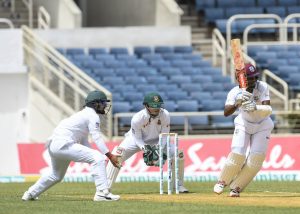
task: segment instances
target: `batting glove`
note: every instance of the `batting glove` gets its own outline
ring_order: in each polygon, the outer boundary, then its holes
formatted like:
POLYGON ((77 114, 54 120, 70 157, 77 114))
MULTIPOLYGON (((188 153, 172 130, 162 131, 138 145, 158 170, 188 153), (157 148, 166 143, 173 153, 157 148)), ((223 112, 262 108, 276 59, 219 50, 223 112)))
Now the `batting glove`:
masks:
POLYGON ((244 111, 248 112, 252 112, 256 110, 256 103, 252 101, 248 100, 248 101, 242 103, 242 107, 241 107, 244 111))
POLYGON ((252 94, 246 91, 241 91, 243 92, 238 93, 235 100, 235 106, 240 107, 242 104, 243 103, 250 100, 252 96, 252 94))

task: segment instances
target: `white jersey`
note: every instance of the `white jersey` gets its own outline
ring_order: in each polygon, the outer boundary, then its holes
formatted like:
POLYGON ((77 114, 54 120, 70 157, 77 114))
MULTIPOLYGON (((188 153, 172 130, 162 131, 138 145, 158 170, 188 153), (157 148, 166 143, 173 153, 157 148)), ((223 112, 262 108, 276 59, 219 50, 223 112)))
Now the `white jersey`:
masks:
POLYGON ((138 146, 141 147, 146 144, 149 145, 157 144, 159 139, 159 134, 162 133, 169 133, 170 131, 170 119, 169 112, 162 108, 158 116, 154 118, 151 118, 147 110, 148 109, 143 109, 135 114, 132 119, 131 122, 131 129, 124 135, 127 137, 132 137, 135 141, 138 146))
MULTIPOLYGON (((253 95, 251 99, 253 101, 258 105, 261 105, 263 101, 270 100, 269 90, 268 86, 265 82, 259 81, 257 81, 256 85, 253 91, 253 95)), ((241 118, 246 121, 252 123, 259 123, 264 120, 268 118, 269 118, 269 116, 265 117, 263 117, 256 111, 251 112, 247 112, 239 108, 239 114, 237 119, 241 118)), ((238 85, 230 90, 227 96, 227 101, 226 99, 225 105, 234 105, 236 97, 240 92, 241 94, 241 90, 238 85)))
POLYGON ((85 107, 84 109, 65 119, 61 121, 54 131, 52 136, 51 136, 50 140, 54 141, 54 143, 58 143, 62 145, 61 146, 72 143, 78 143, 88 145, 88 137, 90 133, 92 139, 96 144, 100 151, 105 154, 109 151, 103 140, 101 136, 100 129, 100 119, 93 108, 85 107))

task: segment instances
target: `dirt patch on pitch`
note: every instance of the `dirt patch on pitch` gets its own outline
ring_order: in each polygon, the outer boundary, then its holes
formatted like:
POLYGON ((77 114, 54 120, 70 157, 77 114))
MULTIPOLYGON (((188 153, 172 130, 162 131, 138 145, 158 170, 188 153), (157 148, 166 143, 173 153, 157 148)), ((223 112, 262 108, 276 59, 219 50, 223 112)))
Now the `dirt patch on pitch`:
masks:
POLYGON ((169 195, 140 194, 134 195, 121 195, 122 200, 136 200, 158 202, 162 202, 169 203, 167 202, 185 203, 210 204, 217 205, 248 206, 255 206, 278 207, 300 207, 300 193, 289 193, 285 192, 283 193, 266 192, 262 193, 243 193, 241 197, 235 198, 228 197, 225 193, 221 195, 212 194, 197 194, 189 193, 191 194, 169 195))

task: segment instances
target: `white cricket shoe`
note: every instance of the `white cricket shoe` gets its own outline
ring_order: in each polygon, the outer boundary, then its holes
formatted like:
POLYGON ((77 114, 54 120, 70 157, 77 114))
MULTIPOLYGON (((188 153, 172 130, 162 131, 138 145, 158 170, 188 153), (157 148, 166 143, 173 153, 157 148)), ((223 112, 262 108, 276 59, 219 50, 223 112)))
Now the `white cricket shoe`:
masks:
POLYGON ((117 201, 121 198, 120 197, 119 195, 114 195, 111 193, 110 193, 108 189, 107 189, 100 191, 96 191, 94 198, 94 201, 117 201))
POLYGON ((229 196, 232 197, 240 197, 240 191, 237 189, 231 189, 229 196))
POLYGON ((226 185, 225 186, 225 182, 221 181, 217 181, 219 182, 215 184, 214 187, 214 191, 216 194, 220 194, 223 193, 224 189, 226 185))
POLYGON ((182 185, 180 185, 179 188, 179 193, 189 193, 188 189, 186 188, 182 185))
POLYGON ((24 201, 29 201, 38 200, 38 197, 34 197, 31 195, 32 194, 27 191, 23 194, 22 199, 24 201))

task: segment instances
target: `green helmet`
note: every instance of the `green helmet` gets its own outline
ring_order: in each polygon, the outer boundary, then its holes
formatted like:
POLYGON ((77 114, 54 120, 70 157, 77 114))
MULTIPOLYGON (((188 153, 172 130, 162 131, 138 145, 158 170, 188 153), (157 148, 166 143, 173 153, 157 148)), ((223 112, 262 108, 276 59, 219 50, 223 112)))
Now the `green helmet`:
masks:
POLYGON ((156 92, 152 92, 150 93, 146 95, 145 95, 143 103, 144 105, 148 105, 151 108, 161 108, 161 107, 164 103, 162 97, 156 92))
POLYGON ((86 104, 98 101, 103 101, 110 102, 110 100, 108 100, 106 95, 101 91, 96 90, 94 91, 89 92, 89 93, 86 98, 85 100, 85 104, 86 104))

